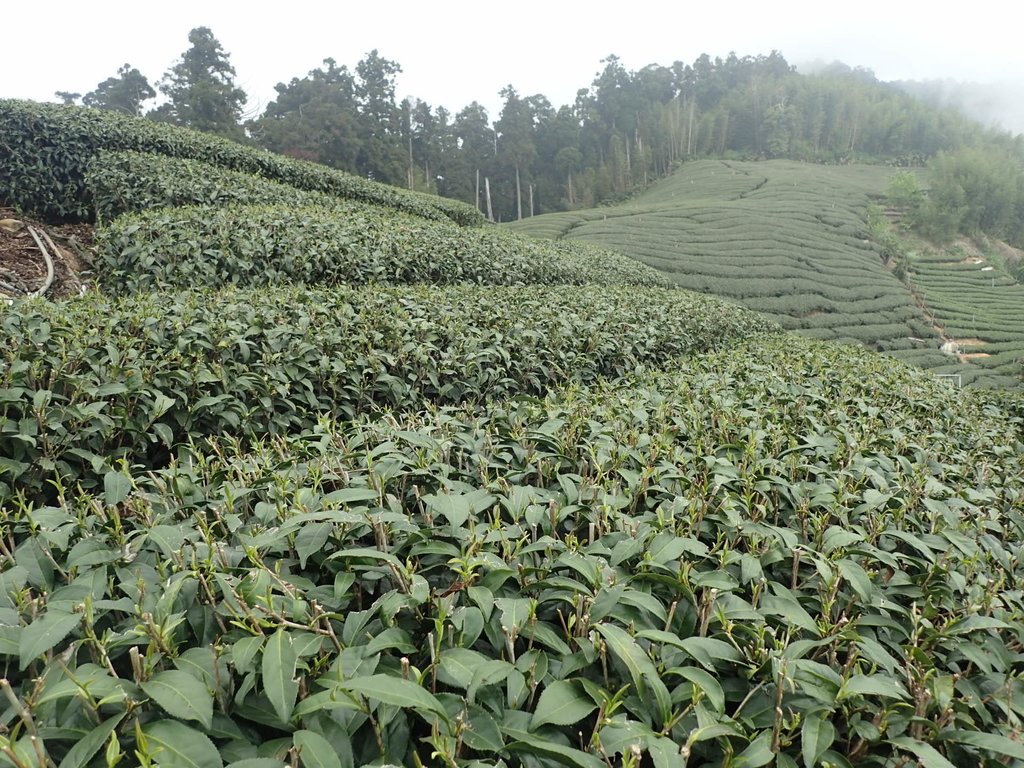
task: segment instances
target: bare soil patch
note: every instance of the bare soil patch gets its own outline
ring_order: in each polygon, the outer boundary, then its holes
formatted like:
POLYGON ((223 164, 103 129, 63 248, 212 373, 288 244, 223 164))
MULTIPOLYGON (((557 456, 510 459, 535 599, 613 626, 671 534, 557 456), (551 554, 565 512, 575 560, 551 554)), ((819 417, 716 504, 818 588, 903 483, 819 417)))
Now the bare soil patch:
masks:
POLYGON ((951 341, 961 347, 979 346, 989 343, 984 340, 977 338, 965 338, 963 339, 951 339, 951 341))
MULTIPOLYGON (((0 206, 0 276, 0 298, 13 298, 34 293, 44 284, 47 273, 45 258, 29 232, 29 226, 48 234, 56 247, 54 252, 50 253, 54 267, 54 280, 44 296, 50 298, 63 298, 80 294, 91 281, 92 276, 90 263, 94 241, 93 226, 84 224, 72 224, 52 225, 19 215, 11 208, 0 206)), ((44 245, 50 250, 43 237, 44 245)))

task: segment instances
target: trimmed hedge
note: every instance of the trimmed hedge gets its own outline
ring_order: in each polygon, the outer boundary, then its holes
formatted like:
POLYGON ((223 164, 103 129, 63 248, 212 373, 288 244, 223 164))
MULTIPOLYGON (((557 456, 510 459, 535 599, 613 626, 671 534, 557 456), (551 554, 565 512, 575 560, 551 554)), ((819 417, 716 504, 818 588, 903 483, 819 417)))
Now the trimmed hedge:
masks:
POLYGON ((469 282, 498 285, 599 283, 614 284, 667 285, 667 280, 656 271, 624 255, 594 248, 538 242, 499 230, 460 228, 448 222, 431 222, 374 209, 296 208, 285 206, 234 206, 223 208, 206 206, 155 210, 119 218, 98 232, 99 249, 106 266, 103 285, 108 292, 120 293, 171 288, 272 285, 290 283, 329 285, 369 283, 436 283, 469 282))
POLYGON ((285 205, 295 207, 317 206, 352 211, 381 210, 381 207, 321 192, 308 191, 248 173, 226 169, 201 161, 137 152, 107 152, 103 151, 91 162, 85 179, 99 222, 109 222, 122 215, 158 208, 198 205, 220 206, 234 204, 285 205))
POLYGON ((485 219, 475 208, 461 202, 399 189, 309 162, 288 158, 221 138, 136 117, 90 108, 0 99, 0 199, 53 220, 92 220, 96 215, 87 191, 86 176, 91 162, 103 150, 133 150, 202 161, 224 168, 253 174, 309 191, 317 191, 399 210, 432 219, 450 219, 464 226, 480 226, 485 219))
POLYGON ((123 458, 131 465, 158 466, 178 442, 226 433, 242 436, 281 434, 314 426, 323 414, 345 419, 379 408, 418 409, 429 403, 478 403, 514 395, 540 395, 559 383, 628 374, 641 365, 661 365, 677 356, 718 347, 736 338, 772 332, 776 327, 760 317, 712 299, 675 290, 596 287, 519 288, 487 286, 393 288, 378 286, 365 289, 247 291, 150 294, 117 301, 95 295, 60 304, 32 300, 15 304, 0 320, 0 473, 0 503, 14 490, 45 496, 56 477, 90 486, 103 464, 123 458))

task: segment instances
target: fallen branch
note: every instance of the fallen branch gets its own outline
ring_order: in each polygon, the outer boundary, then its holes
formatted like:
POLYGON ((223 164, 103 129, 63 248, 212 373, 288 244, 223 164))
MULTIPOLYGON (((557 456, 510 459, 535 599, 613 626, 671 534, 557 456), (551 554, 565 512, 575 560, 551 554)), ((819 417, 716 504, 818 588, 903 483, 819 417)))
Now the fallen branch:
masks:
POLYGON ((67 249, 74 253, 74 255, 87 264, 91 266, 94 262, 94 255, 91 250, 80 242, 75 235, 65 235, 57 234, 53 236, 66 245, 67 249))
MULTIPOLYGON (((31 226, 28 226, 28 230, 39 249, 42 253, 47 266, 47 275, 42 287, 29 296, 41 297, 48 291, 53 282, 55 273, 53 260, 35 229, 31 226)), ((49 236, 43 230, 43 236, 56 253, 57 250, 49 236)))
POLYGON ((14 271, 0 266, 0 290, 17 295, 25 295, 31 292, 31 290, 20 275, 14 271))

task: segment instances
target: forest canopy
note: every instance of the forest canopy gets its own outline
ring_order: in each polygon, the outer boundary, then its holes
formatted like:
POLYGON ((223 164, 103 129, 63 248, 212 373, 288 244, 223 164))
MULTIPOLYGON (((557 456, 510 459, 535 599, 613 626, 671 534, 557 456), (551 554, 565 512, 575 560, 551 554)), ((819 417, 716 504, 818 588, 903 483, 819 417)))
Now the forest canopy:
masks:
MULTIPOLYGON (((914 98, 903 85, 880 82, 870 70, 834 63, 802 75, 777 51, 757 56, 698 57, 693 63, 651 64, 631 72, 614 54, 602 60, 591 84, 578 90, 574 103, 555 106, 544 94, 522 94, 510 83, 501 90, 502 108, 493 116, 476 100, 456 112, 413 98, 397 99, 396 82, 402 66, 373 49, 351 69, 328 57, 320 67, 276 86, 277 97, 258 115, 242 115, 243 93, 237 88, 229 58, 209 29, 199 28, 190 34, 191 45, 159 84, 166 101, 148 112, 149 116, 250 142, 289 156, 307 159, 378 181, 463 200, 501 222, 552 211, 591 207, 621 197, 669 173, 685 160, 710 156, 756 159, 786 158, 819 163, 875 162, 910 168, 936 161, 936 205, 956 207, 960 192, 943 181, 965 175, 950 169, 958 152, 976 151, 971 167, 994 169, 990 158, 1000 156, 1002 178, 986 180, 1015 192, 996 214, 952 213, 935 231, 940 233, 982 226, 993 214, 1001 220, 1020 207, 1024 160, 1022 138, 974 123, 962 113, 914 98), (193 114, 191 93, 203 96, 202 114, 193 114)), ((132 86, 110 77, 84 100, 101 108, 125 108, 105 94, 127 91, 149 97, 154 92, 144 77, 127 63, 118 74, 132 86)), ((60 93, 71 102, 79 95, 60 93)))

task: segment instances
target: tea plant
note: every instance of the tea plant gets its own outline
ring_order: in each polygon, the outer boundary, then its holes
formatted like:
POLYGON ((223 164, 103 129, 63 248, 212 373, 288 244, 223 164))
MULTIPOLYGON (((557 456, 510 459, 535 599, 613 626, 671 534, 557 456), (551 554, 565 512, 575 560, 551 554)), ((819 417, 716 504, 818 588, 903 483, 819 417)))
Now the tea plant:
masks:
POLYGON ((197 442, 172 465, 145 476, 109 469, 100 488, 46 507, 11 505, 3 541, 9 564, 0 575, 0 657, 11 700, 3 751, 9 764, 110 765, 125 759, 153 765, 454 766, 697 766, 1004 765, 1024 759, 1020 730, 1021 421, 995 402, 964 403, 922 374, 880 357, 789 337, 692 359, 680 370, 490 407, 486 413, 447 409, 345 425, 321 422, 303 433, 242 446, 228 436, 197 442))
POLYGON ((107 292, 118 293, 200 286, 330 285, 370 283, 473 283, 495 285, 607 284, 669 285, 659 272, 624 255, 594 247, 536 241, 494 229, 466 229, 447 222, 430 222, 366 206, 301 207, 278 205, 274 206, 209 206, 151 210, 135 216, 121 216, 97 233, 103 268, 102 285, 107 292))
POLYGON ((94 487, 108 463, 122 459, 130 466, 154 466, 167 461, 176 445, 190 438, 227 433, 255 436, 309 429, 325 413, 344 419, 382 409, 418 409, 429 403, 479 403, 508 396, 542 395, 555 384, 628 374, 640 366, 663 366, 680 355, 713 349, 737 337, 777 332, 769 321, 712 299, 665 288, 533 287, 529 292, 513 287, 462 285, 443 288, 370 286, 361 289, 200 292, 149 294, 113 300, 94 295, 66 303, 22 302, 0 316, 0 501, 17 492, 52 498, 56 488, 94 487))

